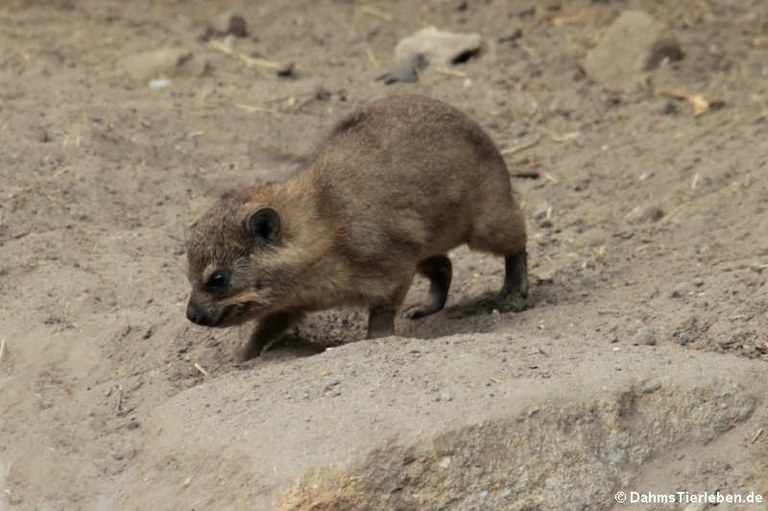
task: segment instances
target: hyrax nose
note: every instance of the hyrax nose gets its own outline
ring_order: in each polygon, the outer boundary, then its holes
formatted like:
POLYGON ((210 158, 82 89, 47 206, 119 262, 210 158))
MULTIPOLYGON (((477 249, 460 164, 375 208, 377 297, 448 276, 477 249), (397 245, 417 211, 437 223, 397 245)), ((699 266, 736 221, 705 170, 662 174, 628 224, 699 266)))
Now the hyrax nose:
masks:
POLYGON ((207 323, 205 315, 198 309, 193 305, 189 304, 186 311, 186 316, 188 320, 196 324, 205 326, 207 323))

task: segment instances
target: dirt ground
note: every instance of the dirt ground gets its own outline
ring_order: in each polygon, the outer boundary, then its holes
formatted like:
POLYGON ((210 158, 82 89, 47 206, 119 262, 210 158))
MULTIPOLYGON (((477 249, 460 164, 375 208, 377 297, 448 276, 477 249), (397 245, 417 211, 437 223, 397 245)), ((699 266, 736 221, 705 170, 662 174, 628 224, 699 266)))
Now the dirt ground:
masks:
MULTIPOLYGON (((142 451, 145 419, 172 396, 233 372, 290 364, 325 347, 362 342, 366 314, 359 311, 330 311, 311 318, 289 341, 258 360, 239 361, 243 331, 212 331, 193 326, 183 317, 187 292, 184 243, 189 224, 228 188, 289 178, 336 119, 371 100, 394 93, 421 93, 445 100, 477 118, 506 153, 511 171, 538 171, 540 179, 513 179, 528 217, 532 307, 521 313, 474 311, 471 305, 501 284, 503 265, 500 259, 459 249, 453 253, 454 283, 446 311, 417 322, 399 321, 398 335, 422 339, 514 329, 517 336, 545 333, 556 339, 596 339, 615 346, 658 345, 768 361, 768 3, 763 1, 499 1, 362 2, 350 1, 229 2, 132 0, 6 0, 0 4, 0 487, 0 509, 131 509, 125 490, 112 487, 142 451), (686 54, 682 61, 664 64, 633 90, 614 92, 588 80, 578 65, 618 14, 631 7, 644 10, 671 28, 686 54), (400 39, 430 24, 444 30, 481 33, 485 44, 480 54, 449 69, 427 68, 417 83, 386 86, 374 79, 394 66, 393 48, 400 39), (289 77, 215 48, 209 23, 228 8, 244 16, 249 36, 232 42, 239 55, 294 65, 289 77), (696 117, 688 103, 661 93, 667 89, 722 99, 722 106, 696 117), (151 61, 155 49, 176 56, 171 65, 151 61), (149 87, 149 80, 168 78, 167 86, 149 87), (111 496, 120 494, 123 503, 113 508, 111 496)), ((418 280, 407 300, 415 303, 427 290, 418 280)))

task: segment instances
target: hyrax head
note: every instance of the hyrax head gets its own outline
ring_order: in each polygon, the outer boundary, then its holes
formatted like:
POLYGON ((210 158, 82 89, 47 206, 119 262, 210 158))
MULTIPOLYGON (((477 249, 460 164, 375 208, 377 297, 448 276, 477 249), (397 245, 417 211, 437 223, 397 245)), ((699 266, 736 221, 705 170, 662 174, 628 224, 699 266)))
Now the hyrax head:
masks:
POLYGON ((192 288, 186 312, 187 318, 198 325, 217 327, 233 326, 258 317, 269 311, 277 296, 279 288, 274 269, 275 263, 279 256, 281 227, 279 213, 274 209, 249 202, 247 198, 236 194, 230 194, 225 196, 197 221, 193 229, 188 247, 188 277, 192 288))

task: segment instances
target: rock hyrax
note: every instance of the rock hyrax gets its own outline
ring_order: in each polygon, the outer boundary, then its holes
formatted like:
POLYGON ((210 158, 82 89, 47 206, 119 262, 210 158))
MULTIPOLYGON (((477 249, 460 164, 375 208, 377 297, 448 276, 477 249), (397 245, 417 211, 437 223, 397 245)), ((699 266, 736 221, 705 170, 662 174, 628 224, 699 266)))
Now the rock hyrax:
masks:
POLYGON ((395 316, 417 271, 431 281, 427 303, 404 312, 404 318, 419 319, 443 309, 453 274, 447 252, 461 244, 504 257, 506 273, 499 300, 527 296, 527 261, 525 220, 513 195, 508 170, 498 149, 479 125, 463 113, 442 102, 422 96, 408 95, 379 100, 341 120, 315 151, 305 169, 284 183, 230 190, 195 223, 188 248, 188 275, 192 288, 186 315, 195 324, 223 328, 258 319, 245 357, 259 355, 308 312, 343 306, 365 306, 369 309, 368 338, 393 335, 395 316))

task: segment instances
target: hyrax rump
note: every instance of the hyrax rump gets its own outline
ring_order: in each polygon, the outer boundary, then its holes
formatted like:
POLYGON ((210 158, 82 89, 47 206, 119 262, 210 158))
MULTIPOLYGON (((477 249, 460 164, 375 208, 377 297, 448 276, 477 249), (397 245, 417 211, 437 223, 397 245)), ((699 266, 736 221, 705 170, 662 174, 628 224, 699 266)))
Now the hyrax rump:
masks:
POLYGON ((365 306, 369 309, 368 338, 393 335, 395 316, 417 271, 430 280, 428 303, 405 312, 405 318, 421 318, 443 309, 453 274, 447 252, 461 244, 505 257, 505 277, 499 300, 527 295, 526 221, 513 195, 508 170, 498 149, 480 126, 463 113, 440 101, 414 95, 392 97, 373 103, 341 120, 316 150, 306 168, 286 182, 229 191, 195 223, 188 248, 188 274, 192 289, 186 315, 195 324, 214 327, 228 327, 258 318, 245 357, 261 354, 307 312, 343 306, 365 306))

